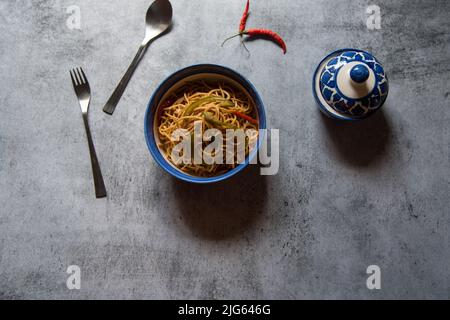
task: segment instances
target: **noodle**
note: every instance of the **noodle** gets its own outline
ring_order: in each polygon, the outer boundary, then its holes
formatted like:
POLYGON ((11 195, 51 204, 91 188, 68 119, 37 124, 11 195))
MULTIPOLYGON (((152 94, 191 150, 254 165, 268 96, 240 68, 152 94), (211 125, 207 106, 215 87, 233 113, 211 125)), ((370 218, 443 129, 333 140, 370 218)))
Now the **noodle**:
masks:
MULTIPOLYGON (((238 165, 237 156, 233 155, 235 162, 231 164, 226 164, 226 154, 230 152, 226 148, 226 129, 242 129, 248 134, 245 140, 245 156, 247 157, 251 148, 258 138, 257 112, 253 101, 241 91, 225 83, 207 83, 203 81, 188 82, 178 90, 161 105, 160 116, 158 122, 159 147, 166 159, 183 172, 200 177, 211 177, 221 175, 234 168, 238 165), (194 124, 200 120, 203 134, 207 129, 215 128, 222 132, 224 139, 222 146, 223 158, 223 164, 218 163, 208 164, 204 162, 197 164, 192 163, 187 164, 183 163, 177 164, 172 157, 172 150, 181 141, 173 139, 173 133, 178 129, 187 129, 192 138, 194 130, 194 124), (245 116, 252 118, 246 121, 245 116), (254 119, 254 123, 247 121, 254 119), (246 131, 251 129, 255 131, 246 131)), ((235 149, 240 145, 239 141, 232 141, 235 149)), ((209 144, 203 142, 203 148, 209 144)))

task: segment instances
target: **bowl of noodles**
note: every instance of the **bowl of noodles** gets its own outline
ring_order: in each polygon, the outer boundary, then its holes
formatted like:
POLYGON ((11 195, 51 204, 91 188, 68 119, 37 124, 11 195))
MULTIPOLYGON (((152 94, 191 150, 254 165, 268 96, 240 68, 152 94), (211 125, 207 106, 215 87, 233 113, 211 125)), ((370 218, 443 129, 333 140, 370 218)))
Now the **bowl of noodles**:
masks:
POLYGON ((193 183, 211 183, 224 180, 238 173, 251 163, 256 163, 255 157, 261 145, 266 126, 266 120, 263 102, 253 85, 243 76, 231 69, 218 65, 202 64, 188 67, 173 73, 160 84, 150 99, 145 115, 144 130, 148 148, 155 161, 167 172, 176 178, 193 183))

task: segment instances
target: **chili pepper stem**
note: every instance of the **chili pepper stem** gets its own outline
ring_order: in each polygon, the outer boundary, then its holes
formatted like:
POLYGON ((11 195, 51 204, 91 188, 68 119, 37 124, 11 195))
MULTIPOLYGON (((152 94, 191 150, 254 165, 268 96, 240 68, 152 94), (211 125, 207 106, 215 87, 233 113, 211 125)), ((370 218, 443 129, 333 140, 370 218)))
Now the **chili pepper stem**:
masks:
POLYGON ((243 46, 248 53, 250 53, 250 52, 246 45, 245 46, 245 42, 241 37, 241 42, 243 46))
POLYGON ((236 37, 241 36, 245 33, 243 32, 239 32, 239 33, 225 39, 223 42, 221 46, 223 47, 226 42, 236 37))
MULTIPOLYGON (((228 38, 224 40, 221 46, 223 47, 224 45, 227 41, 232 39, 238 36, 239 36, 243 37, 242 36, 246 34, 246 33, 245 29, 244 31, 240 32, 239 33, 228 38)), ((250 53, 250 52, 246 45, 245 44, 243 39, 241 38, 241 42, 247 52, 250 53)))

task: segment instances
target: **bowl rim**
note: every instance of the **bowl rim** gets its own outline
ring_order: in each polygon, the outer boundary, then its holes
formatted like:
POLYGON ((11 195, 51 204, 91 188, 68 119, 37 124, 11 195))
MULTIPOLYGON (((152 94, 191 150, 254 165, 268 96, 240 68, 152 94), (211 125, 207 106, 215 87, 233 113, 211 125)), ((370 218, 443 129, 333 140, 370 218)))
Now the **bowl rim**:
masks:
POLYGON ((320 68, 324 62, 332 56, 340 53, 344 51, 353 51, 365 53, 369 55, 374 56, 374 55, 364 50, 353 48, 341 48, 331 52, 322 59, 318 64, 313 74, 312 89, 313 95, 315 99, 320 111, 321 111, 326 115, 331 118, 350 122, 359 121, 367 118, 371 116, 381 109, 385 103, 387 99, 387 93, 386 97, 379 107, 371 112, 370 112, 363 116, 339 115, 332 114, 322 103, 319 98, 316 89, 316 85, 317 77, 320 68))
POLYGON ((144 133, 147 146, 152 156, 159 166, 171 175, 183 181, 200 184, 204 184, 213 183, 225 180, 235 175, 247 167, 257 154, 261 146, 265 133, 261 134, 261 129, 266 129, 266 119, 264 103, 255 87, 248 79, 238 72, 226 66, 214 64, 194 64, 175 71, 165 78, 157 87, 152 94, 148 103, 144 117, 144 133), (184 173, 174 167, 164 158, 156 144, 153 129, 153 124, 157 110, 153 114, 153 119, 151 119, 153 106, 155 106, 155 100, 157 96, 168 82, 185 72, 190 72, 171 84, 169 88, 185 78, 196 74, 207 73, 218 74, 226 77, 230 77, 225 73, 230 73, 237 77, 230 79, 237 82, 245 88, 254 100, 258 113, 260 134, 255 148, 246 158, 245 162, 241 163, 231 170, 219 176, 213 177, 198 177, 184 173), (150 126, 149 121, 152 120, 150 126))

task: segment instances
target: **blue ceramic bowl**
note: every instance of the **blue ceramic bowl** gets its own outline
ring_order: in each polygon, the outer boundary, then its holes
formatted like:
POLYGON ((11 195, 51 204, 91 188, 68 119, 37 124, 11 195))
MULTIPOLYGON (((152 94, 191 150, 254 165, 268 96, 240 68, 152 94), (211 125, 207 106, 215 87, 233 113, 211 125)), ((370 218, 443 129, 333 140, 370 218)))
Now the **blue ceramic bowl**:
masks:
POLYGON ((204 79, 217 80, 223 80, 229 82, 247 92, 254 102, 257 110, 259 121, 259 129, 266 129, 266 119, 263 102, 253 85, 248 80, 238 73, 226 67, 209 64, 200 64, 187 67, 174 73, 164 80, 158 87, 150 99, 145 115, 144 124, 144 130, 146 142, 149 150, 156 162, 167 172, 175 177, 188 182, 201 184, 212 183, 224 180, 233 176, 244 169, 256 155, 260 147, 264 136, 260 133, 259 139, 256 147, 247 157, 244 163, 240 164, 233 169, 221 175, 213 177, 199 177, 187 174, 177 168, 164 157, 157 145, 157 116, 159 113, 159 106, 173 90, 175 90, 181 86, 187 81, 204 79))

